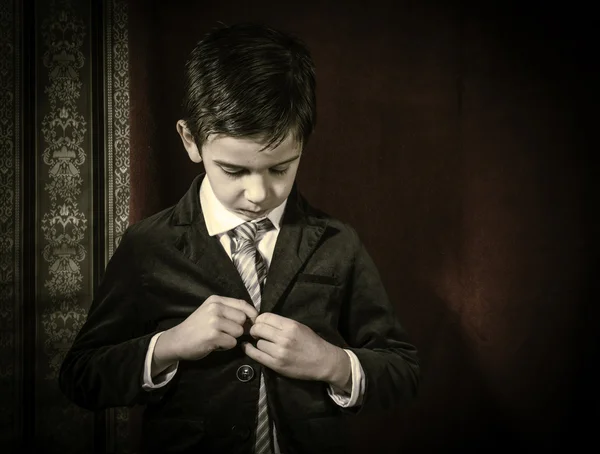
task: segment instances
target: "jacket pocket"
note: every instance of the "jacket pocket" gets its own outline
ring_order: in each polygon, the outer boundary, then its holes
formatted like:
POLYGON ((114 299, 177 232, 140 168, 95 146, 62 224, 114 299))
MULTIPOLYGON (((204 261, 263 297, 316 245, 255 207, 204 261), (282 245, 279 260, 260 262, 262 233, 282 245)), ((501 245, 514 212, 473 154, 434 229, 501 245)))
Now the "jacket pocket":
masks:
POLYGON ((314 274, 303 273, 299 273, 297 277, 297 282, 301 282, 314 283, 328 285, 334 285, 332 286, 338 285, 335 277, 331 276, 318 275, 314 274))

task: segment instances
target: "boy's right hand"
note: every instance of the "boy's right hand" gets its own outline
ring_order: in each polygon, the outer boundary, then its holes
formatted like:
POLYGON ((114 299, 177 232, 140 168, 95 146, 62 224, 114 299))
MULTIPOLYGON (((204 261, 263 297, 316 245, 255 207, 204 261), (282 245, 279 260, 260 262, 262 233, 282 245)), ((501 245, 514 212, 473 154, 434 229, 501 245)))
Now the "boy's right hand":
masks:
POLYGON ((155 347, 154 356, 158 363, 165 362, 175 362, 181 360, 199 360, 215 350, 227 350, 235 347, 238 339, 244 332, 244 325, 249 318, 253 324, 259 314, 254 306, 245 301, 216 295, 212 295, 199 307, 181 323, 166 331, 159 337, 155 347))

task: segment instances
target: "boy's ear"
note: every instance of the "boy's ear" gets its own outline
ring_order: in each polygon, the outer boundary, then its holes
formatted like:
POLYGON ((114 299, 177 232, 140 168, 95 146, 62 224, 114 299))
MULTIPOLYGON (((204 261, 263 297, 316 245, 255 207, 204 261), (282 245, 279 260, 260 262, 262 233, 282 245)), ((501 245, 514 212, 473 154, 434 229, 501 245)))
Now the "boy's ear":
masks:
POLYGON ((201 154, 191 133, 186 124, 184 120, 178 120, 176 126, 177 130, 182 140, 184 146, 187 152, 190 159, 191 160, 196 163, 200 163, 202 160, 201 154))

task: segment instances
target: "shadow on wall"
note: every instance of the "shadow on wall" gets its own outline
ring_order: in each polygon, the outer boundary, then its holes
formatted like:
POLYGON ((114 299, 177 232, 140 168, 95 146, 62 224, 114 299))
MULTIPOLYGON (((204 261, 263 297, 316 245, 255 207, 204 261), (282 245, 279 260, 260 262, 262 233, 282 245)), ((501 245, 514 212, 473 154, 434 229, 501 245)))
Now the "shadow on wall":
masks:
MULTIPOLYGON (((291 12, 282 10, 276 2, 205 4, 173 1, 149 11, 143 2, 133 2, 131 33, 132 69, 132 213, 134 221, 176 202, 200 168, 191 166, 175 132, 183 59, 197 38, 197 33, 221 21, 260 20, 305 36, 317 61, 319 84, 319 126, 308 148, 298 180, 308 200, 356 227, 378 267, 402 321, 420 351, 424 376, 418 399, 409 410, 358 419, 357 452, 393 452, 504 451, 515 446, 553 451, 575 436, 591 439, 595 425, 586 416, 586 408, 600 408, 592 388, 596 377, 588 367, 598 342, 590 323, 598 318, 598 310, 588 304, 588 231, 584 210, 587 171, 585 153, 592 102, 587 93, 593 79, 586 71, 587 63, 574 54, 586 31, 575 5, 571 12, 508 6, 499 9, 443 7, 433 2, 375 2, 372 9, 359 2, 346 2, 343 9, 334 1, 290 3, 291 12), (184 17, 197 17, 196 27, 180 27, 184 17), (575 17, 583 31, 574 33, 575 17)), ((139 434, 139 408, 130 421, 132 433, 139 434)))

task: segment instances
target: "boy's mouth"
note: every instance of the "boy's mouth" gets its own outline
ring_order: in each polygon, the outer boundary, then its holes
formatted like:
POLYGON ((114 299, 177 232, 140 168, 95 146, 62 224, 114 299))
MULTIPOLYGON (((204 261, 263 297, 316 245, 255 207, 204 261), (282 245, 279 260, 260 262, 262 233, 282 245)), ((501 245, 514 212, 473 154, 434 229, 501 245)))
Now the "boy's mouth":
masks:
POLYGON ((265 216, 268 212, 269 210, 254 211, 241 209, 236 210, 245 216, 252 218, 257 218, 265 216))

